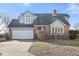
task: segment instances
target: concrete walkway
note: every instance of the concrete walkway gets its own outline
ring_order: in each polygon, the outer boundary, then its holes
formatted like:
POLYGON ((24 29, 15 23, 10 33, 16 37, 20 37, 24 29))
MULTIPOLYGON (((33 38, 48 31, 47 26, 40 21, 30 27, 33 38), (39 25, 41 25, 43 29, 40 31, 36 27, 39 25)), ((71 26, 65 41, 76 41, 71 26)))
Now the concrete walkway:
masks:
POLYGON ((11 41, 3 42, 0 42, 0 55, 3 56, 33 56, 33 54, 29 53, 28 50, 31 46, 33 43, 34 42, 26 42, 15 40, 11 41))

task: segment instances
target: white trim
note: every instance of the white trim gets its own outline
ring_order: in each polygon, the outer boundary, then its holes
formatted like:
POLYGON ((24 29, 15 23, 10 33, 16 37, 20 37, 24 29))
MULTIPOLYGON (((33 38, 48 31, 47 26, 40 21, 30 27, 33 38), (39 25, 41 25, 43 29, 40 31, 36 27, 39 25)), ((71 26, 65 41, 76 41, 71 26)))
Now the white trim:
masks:
POLYGON ((34 27, 12 27, 11 30, 22 29, 20 30, 29 29, 34 29, 34 27))
POLYGON ((57 35, 58 34, 58 35, 63 35, 64 34, 64 28, 63 27, 51 27, 51 36, 53 34, 53 35, 57 35), (60 31, 58 32, 58 30, 60 31), (52 29, 53 29, 53 32, 52 29), (54 28, 54 29, 53 28, 54 28), (62 31, 61 31, 62 30, 62 31), (59 33, 59 34, 58 33, 59 33))
POLYGON ((33 29, 27 29, 29 28, 25 29, 13 29, 12 32, 12 39, 33 39, 33 29))
POLYGON ((57 20, 52 23, 52 24, 50 24, 51 25, 51 34, 53 34, 54 33, 54 35, 60 34, 59 35, 63 35, 64 34, 64 23, 61 22, 60 20, 57 20), (61 33, 61 30, 62 30, 62 33, 61 33), (53 32, 52 29, 53 29, 53 32), (54 28, 54 29, 53 28, 54 28), (61 29, 62 28, 62 29, 61 29))
POLYGON ((62 28, 63 30, 62 34, 64 34, 64 28, 62 28))
POLYGON ((56 21, 58 21, 62 24, 68 26, 70 26, 63 23, 63 22, 58 19, 56 19, 56 20, 50 24, 50 25, 54 23, 56 21))
POLYGON ((29 22, 26 21, 28 20, 26 16, 28 14, 25 14, 25 24, 30 24, 31 22, 31 14, 29 15, 30 17, 29 18, 29 22))
POLYGON ((60 27, 55 28, 57 29, 57 35, 58 33, 58 28, 60 27))
POLYGON ((51 29, 51 36, 53 32, 52 31, 52 26, 51 29))
POLYGON ((61 24, 65 25, 67 24, 65 24, 61 21, 58 19, 57 19, 61 24))
POLYGON ((41 29, 42 30, 44 30, 43 26, 41 29))

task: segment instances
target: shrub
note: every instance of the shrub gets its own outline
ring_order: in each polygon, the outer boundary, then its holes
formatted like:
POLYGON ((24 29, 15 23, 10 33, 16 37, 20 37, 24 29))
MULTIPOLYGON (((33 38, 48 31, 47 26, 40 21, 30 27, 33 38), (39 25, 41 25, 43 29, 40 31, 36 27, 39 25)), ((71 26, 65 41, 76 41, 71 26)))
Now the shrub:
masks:
POLYGON ((5 35, 4 35, 7 40, 10 39, 9 33, 5 33, 5 35))
POLYGON ((70 35, 69 37, 72 41, 73 40, 77 38, 77 31, 71 30, 69 31, 70 35))
POLYGON ((39 40, 40 41, 42 41, 46 40, 46 36, 47 38, 46 34, 47 36, 46 31, 42 30, 38 30, 37 36, 39 40))

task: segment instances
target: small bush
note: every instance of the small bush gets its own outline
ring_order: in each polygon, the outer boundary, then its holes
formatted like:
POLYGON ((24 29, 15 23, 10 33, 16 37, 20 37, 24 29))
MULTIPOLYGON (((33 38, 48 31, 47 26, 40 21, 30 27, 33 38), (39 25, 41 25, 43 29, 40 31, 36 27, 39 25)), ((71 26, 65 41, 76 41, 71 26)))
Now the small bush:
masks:
POLYGON ((39 30, 37 34, 37 36, 39 40, 39 41, 43 41, 46 40, 46 36, 47 38, 46 34, 47 36, 46 31, 42 30, 39 30))
POLYGON ((5 33, 5 35, 4 35, 7 40, 10 39, 9 33, 5 33))
POLYGON ((70 38, 72 40, 76 39, 77 37, 77 31, 72 30, 71 29, 69 33, 70 33, 69 39, 70 38))

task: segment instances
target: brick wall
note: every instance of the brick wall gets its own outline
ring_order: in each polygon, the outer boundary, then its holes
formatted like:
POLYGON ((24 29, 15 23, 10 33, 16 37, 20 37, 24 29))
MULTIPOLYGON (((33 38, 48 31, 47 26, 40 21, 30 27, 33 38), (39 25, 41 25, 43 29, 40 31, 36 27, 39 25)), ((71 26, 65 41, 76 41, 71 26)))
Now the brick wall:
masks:
POLYGON ((49 26, 45 26, 45 29, 47 33, 51 33, 51 27, 49 26))
MULTIPOLYGON (((45 31, 48 33, 52 32, 51 31, 51 27, 47 25, 45 26, 43 27, 45 27, 45 31)), ((36 34, 36 30, 37 31, 39 26, 35 26, 34 30, 36 34)))
POLYGON ((69 26, 66 26, 65 24, 64 29, 64 38, 69 39, 69 26))
MULTIPOLYGON (((53 36, 55 35, 50 35, 48 36, 50 40, 51 39, 69 39, 69 26, 64 26, 64 35, 59 35, 53 36)), ((49 26, 45 26, 45 31, 50 34, 51 34, 51 27, 49 26)), ((36 28, 39 26, 35 26, 35 31, 34 29, 35 33, 38 29, 36 28)), ((53 29, 52 28, 52 30, 53 30, 53 29)))

